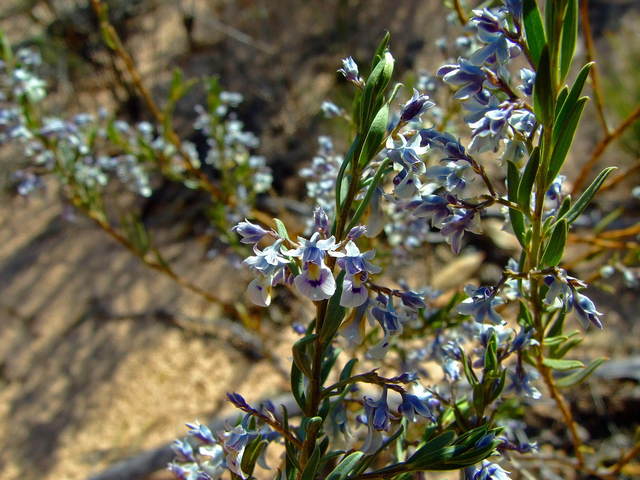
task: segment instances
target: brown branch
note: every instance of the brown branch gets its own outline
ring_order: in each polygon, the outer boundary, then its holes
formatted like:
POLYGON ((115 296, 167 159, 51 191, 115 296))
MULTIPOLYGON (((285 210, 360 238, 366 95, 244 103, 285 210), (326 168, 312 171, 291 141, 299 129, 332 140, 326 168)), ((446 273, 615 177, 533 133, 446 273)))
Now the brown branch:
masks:
POLYGON ((464 10, 461 4, 460 0, 454 0, 453 3, 454 9, 457 15, 459 21, 462 26, 466 25, 468 21, 468 19, 464 10))
POLYGON ((132 57, 125 48, 116 30, 109 22, 106 7, 101 0, 91 0, 91 3, 105 37, 106 42, 110 48, 124 64, 131 80, 157 124, 165 128, 165 134, 170 143, 175 147, 182 160, 185 169, 199 180, 201 187, 211 194, 215 200, 227 200, 227 203, 233 199, 226 198, 224 193, 215 185, 203 171, 194 164, 192 159, 184 149, 180 139, 169 122, 165 122, 165 116, 153 98, 150 92, 144 83, 132 57))
POLYGON ((181 286, 202 297, 208 301, 217 304, 222 308, 224 312, 237 318, 241 315, 234 305, 225 302, 209 292, 185 279, 172 269, 169 265, 150 259, 147 255, 141 254, 137 248, 123 235, 119 232, 103 218, 87 208, 84 208, 80 202, 72 198, 74 205, 83 211, 88 218, 89 218, 106 233, 112 238, 132 253, 147 266, 154 270, 164 274, 181 286))
POLYGON ((602 139, 596 146, 589 159, 582 167, 574 184, 572 191, 572 195, 576 195, 585 183, 590 172, 599 159, 610 144, 621 136, 640 116, 640 104, 632 111, 622 123, 602 139))
POLYGON ((551 396, 560 410, 565 424, 568 428, 574 448, 574 453, 577 460, 578 467, 582 468, 585 464, 585 459, 582 450, 582 441, 578 433, 576 423, 572 414, 569 404, 556 385, 550 369, 542 363, 542 350, 540 350, 540 354, 537 359, 537 369, 540 373, 548 389, 551 396))
POLYGON ((588 10, 588 4, 589 0, 581 0, 580 5, 580 11, 583 30, 583 37, 585 45, 587 62, 595 62, 592 67, 590 73, 594 95, 595 104, 599 120, 602 126, 605 136, 609 135, 609 130, 604 112, 601 87, 599 77, 599 67, 595 61, 595 51, 588 10))
POLYGON ((623 455, 620 459, 610 470, 611 473, 614 474, 620 473, 624 466, 633 460, 636 456, 640 455, 640 443, 638 443, 627 452, 627 453, 623 455))

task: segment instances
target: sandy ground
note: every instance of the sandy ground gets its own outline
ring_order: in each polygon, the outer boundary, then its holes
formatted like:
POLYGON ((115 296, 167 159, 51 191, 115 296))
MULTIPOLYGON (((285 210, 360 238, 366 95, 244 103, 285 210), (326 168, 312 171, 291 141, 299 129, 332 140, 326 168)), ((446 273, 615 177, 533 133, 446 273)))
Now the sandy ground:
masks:
MULTIPOLYGON (((252 361, 220 340, 196 335, 164 321, 157 311, 190 313, 191 317, 206 319, 216 314, 216 308, 147 269, 97 229, 83 221, 71 224, 60 217, 60 208, 51 195, 21 206, 9 201, 0 208, 0 282, 3 288, 0 315, 0 363, 2 371, 0 399, 0 444, 4 445, 0 458, 3 479, 81 478, 135 452, 162 444, 184 433, 183 424, 196 418, 204 420, 228 411, 223 398, 226 391, 242 391, 251 401, 283 390, 282 378, 269 363, 252 361)), ((182 268, 205 287, 218 289, 216 278, 230 281, 234 273, 224 261, 210 262, 188 253, 181 260, 182 268)), ((198 251, 186 244, 183 252, 198 251)))

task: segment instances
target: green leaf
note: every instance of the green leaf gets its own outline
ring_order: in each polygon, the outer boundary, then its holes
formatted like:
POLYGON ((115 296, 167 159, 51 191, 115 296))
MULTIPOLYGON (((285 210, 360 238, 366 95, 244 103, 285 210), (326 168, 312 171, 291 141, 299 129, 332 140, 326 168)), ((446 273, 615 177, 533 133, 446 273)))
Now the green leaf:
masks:
POLYGON ((294 343, 292 349, 293 357, 293 361, 298 368, 309 378, 312 378, 311 367, 311 361, 307 353, 307 346, 313 342, 317 338, 317 334, 309 334, 294 343))
POLYGON ((299 406, 303 411, 306 407, 304 380, 303 372, 296 366, 295 362, 292 362, 291 371, 291 381, 292 393, 296 401, 299 406))
POLYGON ((540 160, 540 152, 538 147, 535 147, 531 154, 523 173, 518 189, 516 201, 520 207, 528 211, 529 211, 531 207, 530 203, 533 187, 539 166, 540 160))
POLYGON ((557 218, 560 218, 564 217, 571 207, 571 198, 568 194, 563 200, 561 205, 556 214, 557 218))
POLYGON ((553 267, 559 264, 563 256, 564 250, 566 244, 568 231, 568 225, 567 220, 563 219, 556 223, 548 243, 545 248, 541 261, 545 267, 553 267))
POLYGON ((336 347, 332 348, 334 349, 329 349, 327 357, 323 360, 322 364, 321 373, 321 381, 322 385, 326 381, 342 350, 336 347))
POLYGON ((290 240, 286 227, 283 222, 279 219, 278 218, 274 218, 274 222, 276 227, 276 230, 279 236, 287 240, 290 240))
MULTIPOLYGON (((518 210, 510 208, 509 211, 509 216, 514 233, 520 244, 525 248, 525 225, 523 213, 518 210)), ((516 202, 518 188, 520 181, 518 169, 513 162, 508 161, 507 180, 508 199, 513 202, 516 202)))
POLYGON ((373 120, 366 136, 364 142, 358 162, 359 167, 362 168, 366 166, 380 149, 382 143, 386 135, 386 130, 388 122, 389 110, 389 106, 385 103, 376 114, 373 120))
POLYGON ((255 465, 259 457, 263 452, 268 444, 268 440, 261 440, 258 436, 254 441, 249 443, 245 448, 241 461, 241 470, 248 475, 251 476, 255 468, 255 465))
POLYGON ((575 107, 575 105, 579 98, 594 62, 590 62, 582 67, 575 80, 571 90, 566 93, 562 99, 563 93, 567 87, 566 86, 561 90, 556 107, 556 116, 553 134, 554 143, 557 140, 558 136, 565 126, 569 114, 575 107))
POLYGON ((383 57, 385 53, 389 46, 390 40, 390 32, 386 31, 383 37, 379 43, 373 56, 369 71, 371 72, 383 57))
POLYGON ((541 53, 535 80, 533 95, 534 95, 534 112, 542 124, 547 128, 552 122, 554 99, 555 101, 552 77, 549 49, 546 44, 541 53))
POLYGON ((578 0, 568 0, 567 7, 563 23, 560 50, 560 81, 562 82, 566 76, 570 68, 574 56, 576 41, 578 33, 578 0))
MULTIPOLYGON (((574 138, 577 127, 585 105, 589 97, 581 97, 575 104, 572 110, 569 112, 554 144, 549 166, 549 170, 547 176, 547 184, 551 183, 559 172, 566 158, 574 138)), ((569 102, 568 98, 565 103, 569 102)))
POLYGON ((578 345, 583 342, 583 338, 579 336, 570 338, 565 342, 557 346, 553 346, 550 350, 550 357, 555 358, 561 358, 565 356, 569 351, 578 345))
POLYGON ((390 81, 393 72, 394 64, 394 60, 391 54, 386 50, 378 62, 366 82, 362 95, 361 118, 360 125, 362 129, 368 129, 375 114, 384 102, 384 92, 390 81))
POLYGON ((603 170, 582 194, 567 212, 565 217, 568 223, 571 224, 578 218, 588 205, 593 197, 609 175, 617 168, 615 167, 608 167, 603 170))
POLYGON ((11 46, 7 37, 5 33, 0 29, 0 57, 5 63, 10 70, 13 65, 13 55, 11 46))
POLYGON ((554 370, 562 371, 571 370, 579 368, 585 368, 584 364, 580 361, 576 360, 562 359, 548 358, 544 358, 542 363, 546 366, 554 370))
MULTIPOLYGON (((556 102, 556 123, 557 121, 557 114, 561 109, 563 105, 567 98, 569 91, 569 87, 565 84, 560 90, 557 97, 556 102)), ((557 128, 557 123, 553 126, 557 128)), ((554 127, 554 134, 556 129, 554 127)))
POLYGON ((336 278, 336 291, 329 301, 324 320, 320 334, 320 342, 324 345, 328 345, 330 341, 335 335, 344 317, 345 312, 345 308, 340 305, 340 299, 342 292, 342 286, 344 279, 345 271, 341 271, 336 278))
POLYGON ((606 361, 606 358, 601 357, 593 361, 585 368, 581 370, 559 379, 556 381, 556 385, 560 388, 568 388, 576 385, 582 382, 588 378, 600 365, 606 361))
POLYGON ((308 461, 303 472, 302 473, 301 480, 314 480, 320 463, 321 457, 321 448, 317 445, 316 445, 311 456, 308 461))
POLYGON ((345 480, 352 471, 360 459, 365 453, 357 451, 349 455, 342 460, 331 472, 326 478, 326 480, 345 480))
POLYGON ((540 12, 538 8, 536 0, 523 0, 523 21, 527 46, 533 61, 536 67, 538 65, 542 51, 546 43, 545 33, 540 12))
POLYGON ((358 223, 378 186, 387 171, 387 166, 391 164, 390 159, 386 158, 379 166, 370 183, 364 197, 360 202, 350 222, 345 231, 350 231, 358 223))

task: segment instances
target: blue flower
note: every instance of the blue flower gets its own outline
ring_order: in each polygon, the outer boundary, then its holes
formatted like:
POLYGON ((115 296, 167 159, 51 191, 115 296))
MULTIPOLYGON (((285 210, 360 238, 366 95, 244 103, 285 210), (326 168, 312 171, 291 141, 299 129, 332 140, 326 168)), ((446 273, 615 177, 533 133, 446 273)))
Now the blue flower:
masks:
POLYGON ((319 266, 322 264, 325 254, 335 247, 335 238, 332 236, 326 239, 320 239, 320 234, 316 231, 309 240, 299 237, 298 236, 298 241, 302 246, 292 250, 287 250, 283 252, 287 255, 301 258, 303 263, 313 263, 319 266))
POLYGON ((518 87, 525 95, 530 96, 532 95, 535 82, 536 73, 528 68, 522 68, 519 73, 522 84, 518 87))
POLYGON ((216 442, 211 431, 207 426, 197 421, 193 423, 187 423, 186 425, 189 429, 188 434, 191 436, 196 438, 203 443, 208 444, 212 444, 216 442))
POLYGON ((264 236, 271 233, 260 226, 252 223, 245 219, 244 221, 240 222, 232 228, 232 231, 238 233, 242 237, 240 241, 241 243, 250 244, 257 244, 264 236))
POLYGON ((423 195, 420 200, 414 200, 407 205, 408 209, 412 210, 414 216, 428 219, 432 225, 437 227, 441 226, 443 221, 451 215, 451 211, 449 207, 449 202, 440 196, 436 195, 423 195))
POLYGON ((480 467, 471 467, 465 470, 465 480, 510 480, 509 472, 506 471, 497 464, 484 460, 480 467))
POLYGON ((462 246, 461 241, 465 230, 467 230, 477 234, 481 232, 479 217, 476 212, 472 210, 467 210, 465 213, 463 210, 459 210, 445 221, 441 229, 441 233, 450 244, 453 252, 457 255, 460 251, 462 246))
POLYGON ((367 298, 364 303, 354 309, 351 314, 347 318, 341 325, 338 332, 346 339, 350 348, 355 348, 360 346, 364 340, 366 319, 368 308, 369 310, 369 299, 367 298))
POLYGON ((410 291, 402 291, 400 294, 401 302, 407 307, 415 310, 427 307, 424 301, 424 295, 421 295, 416 292, 410 291))
POLYGON ((437 75, 443 78, 444 82, 455 87, 460 87, 458 91, 455 93, 454 98, 461 100, 467 99, 478 94, 482 91, 484 83, 486 79, 486 75, 479 66, 474 65, 471 61, 459 57, 458 64, 445 65, 438 70, 437 75))
POLYGON ((334 251, 330 253, 330 255, 338 258, 337 262, 341 269, 343 269, 350 277, 361 272, 367 272, 371 274, 375 274, 380 273, 381 268, 370 263, 369 260, 375 256, 375 250, 370 250, 362 254, 354 241, 349 240, 345 246, 345 253, 334 251))
POLYGON ((347 239, 350 240, 355 240, 362 236, 362 235, 366 233, 366 227, 363 225, 357 225, 350 230, 347 235, 347 239))
POLYGON ((405 123, 414 120, 420 120, 420 116, 426 111, 436 105, 434 102, 429 101, 429 95, 420 94, 418 90, 414 89, 412 97, 402 108, 400 117, 400 121, 405 123))
POLYGON ((289 260, 280 253, 282 240, 280 239, 261 251, 254 245, 254 253, 257 255, 248 257, 244 261, 248 266, 266 276, 270 276, 273 275, 285 265, 289 263, 289 260))
POLYGON ((351 56, 350 56, 342 60, 343 67, 338 70, 347 80, 361 87, 364 83, 362 79, 359 75, 359 71, 358 66, 354 60, 351 56))
POLYGON ((382 431, 388 431, 390 427, 390 414, 387 402, 387 387, 385 386, 380 398, 377 401, 370 397, 364 396, 363 399, 365 414, 367 421, 368 432, 364 443, 361 449, 365 454, 371 454, 379 449, 383 442, 382 431))
POLYGON ((326 118, 332 118, 341 116, 344 114, 344 110, 333 103, 329 101, 323 101, 321 105, 321 109, 326 118))
POLYGON ((366 271, 362 271, 353 275, 346 275, 343 283, 343 287, 340 300, 340 305, 347 308, 358 307, 364 304, 368 298, 368 290, 364 284, 368 277, 367 272, 366 271))
POLYGON ((302 272, 294 278, 294 284, 300 293, 314 301, 318 301, 328 299, 335 293, 336 287, 335 280, 331 270, 323 263, 320 264, 310 261, 303 263, 302 272))
POLYGON ((329 222, 328 217, 324 209, 318 206, 314 210, 314 227, 317 232, 323 233, 327 233, 329 230, 329 222))
POLYGON ((493 323, 497 325, 503 324, 504 322, 500 315, 495 311, 495 307, 503 303, 502 299, 494 295, 493 289, 486 287, 480 287, 476 288, 469 284, 465 289, 465 291, 469 297, 457 306, 457 312, 463 315, 469 315, 473 317, 476 322, 483 323, 487 318, 493 323))
POLYGON ((509 372, 510 384, 506 391, 513 391, 518 395, 536 400, 541 398, 541 393, 536 387, 532 385, 532 382, 537 379, 537 373, 534 371, 527 372, 521 361, 517 361, 515 370, 509 372))
POLYGON ((579 318, 583 320, 583 326, 586 328, 590 322, 598 328, 602 330, 603 325, 599 317, 602 313, 597 311, 593 302, 586 296, 578 292, 574 291, 572 304, 578 314, 579 318))
POLYGON ((435 418, 426 401, 415 395, 404 392, 402 394, 402 402, 400 405, 398 410, 400 414, 406 417, 410 422, 417 422, 417 416, 421 416, 428 419, 435 421, 435 418))
POLYGON ((424 163, 420 157, 428 150, 422 144, 422 140, 420 135, 414 135, 407 141, 403 135, 398 135, 398 139, 388 138, 386 146, 386 155, 395 163, 399 165, 404 169, 416 173, 422 173, 424 170, 424 163))
POLYGON ((174 452, 178 458, 179 461, 186 462, 195 462, 196 460, 194 456, 193 448, 188 442, 181 440, 177 439, 172 443, 171 447, 174 452))

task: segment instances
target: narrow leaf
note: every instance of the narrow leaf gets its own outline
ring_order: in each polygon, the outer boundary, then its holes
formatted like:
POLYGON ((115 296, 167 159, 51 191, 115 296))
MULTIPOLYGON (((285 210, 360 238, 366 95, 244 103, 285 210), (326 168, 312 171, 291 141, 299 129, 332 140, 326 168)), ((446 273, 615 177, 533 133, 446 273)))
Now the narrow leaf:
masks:
POLYGON ((585 368, 579 371, 573 373, 556 381, 556 385, 561 388, 566 388, 574 386, 582 382, 587 379, 590 375, 594 373, 597 368, 603 363, 604 363, 606 359, 601 357, 593 361, 585 368))
POLYGON ((539 149, 537 146, 532 152, 523 173, 518 189, 516 201, 522 208, 528 211, 531 207, 530 203, 532 192, 540 161, 540 154, 539 149))
POLYGON ((547 184, 551 183, 559 172, 566 158, 574 138, 577 127, 585 105, 589 97, 581 97, 575 104, 573 109, 569 112, 554 144, 553 151, 550 162, 547 177, 547 184))
POLYGON ((380 150, 381 144, 385 137, 388 122, 389 110, 388 104, 384 104, 376 114, 372 122, 368 132, 365 138, 358 163, 361 169, 368 164, 379 150, 380 150))
POLYGON ((545 33, 540 12, 538 8, 536 0, 523 0, 523 20, 527 46, 533 61, 536 66, 538 65, 542 51, 546 43, 545 33))
POLYGON ((571 90, 566 93, 562 99, 563 93, 567 87, 563 87, 558 98, 556 109, 556 116, 553 135, 554 141, 556 140, 560 132, 564 129, 568 114, 572 111, 581 94, 591 69, 594 63, 590 62, 582 67, 575 80, 571 90))
POLYGON ((553 88, 552 75, 550 61, 549 48, 545 45, 540 56, 534 87, 534 112, 545 128, 551 124, 553 112, 553 104, 555 97, 553 88))
POLYGON ((548 243, 545 249, 541 260, 543 265, 547 267, 553 267, 559 264, 563 256, 567 239, 568 227, 567 220, 563 219, 556 223, 548 243))
POLYGON ((568 0, 562 28, 562 33, 560 49, 560 81, 562 82, 568 73, 574 56, 577 36, 578 34, 578 0, 568 0))
POLYGON ((562 359, 544 358, 542 363, 546 366, 554 370, 562 371, 571 370, 579 368, 585 368, 584 364, 580 361, 576 360, 562 359))
POLYGON ((364 453, 358 451, 351 454, 346 457, 336 466, 326 478, 326 480, 345 480, 352 471, 362 456, 364 456, 364 453))
MULTIPOLYGON (((525 223, 523 214, 518 210, 510 208, 509 211, 509 216, 514 233, 520 244, 524 247, 525 245, 525 223)), ((507 178, 508 199, 513 202, 516 202, 518 189, 520 181, 518 169, 513 162, 509 161, 508 163, 507 178)))
POLYGON ((617 167, 608 167, 601 172, 571 207, 567 212, 565 217, 568 223, 571 224, 577 219, 586 208, 592 199, 606 179, 617 167))

